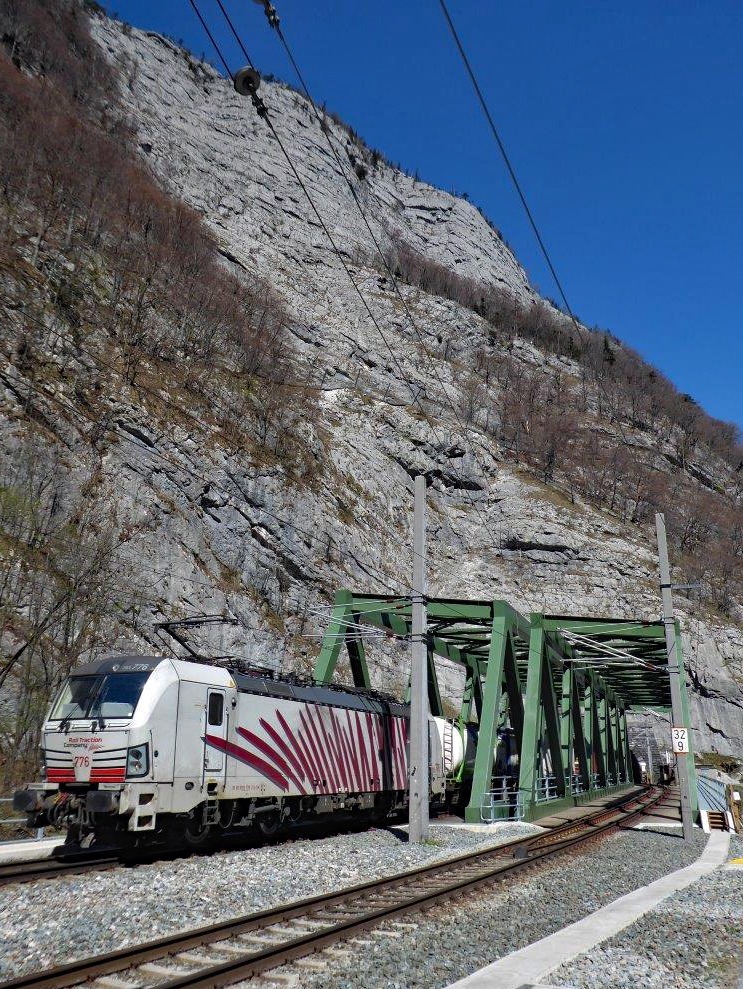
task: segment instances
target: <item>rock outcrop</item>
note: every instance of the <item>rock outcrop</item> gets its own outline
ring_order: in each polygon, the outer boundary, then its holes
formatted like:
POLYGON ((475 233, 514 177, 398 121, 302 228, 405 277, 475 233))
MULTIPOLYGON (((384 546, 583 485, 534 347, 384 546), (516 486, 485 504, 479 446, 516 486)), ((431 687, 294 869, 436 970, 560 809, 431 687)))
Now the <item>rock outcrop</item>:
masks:
MULTIPOLYGON (((229 621, 188 630, 190 641, 206 652, 250 655, 256 662, 308 669, 317 650, 334 590, 342 585, 369 591, 406 588, 411 569, 411 475, 423 471, 430 476, 430 592, 458 597, 505 598, 518 608, 563 614, 655 617, 659 610, 655 556, 650 534, 566 497, 505 456, 481 430, 451 410, 461 408, 463 382, 477 352, 487 345, 488 327, 474 312, 446 299, 400 286, 417 325, 413 328, 382 270, 376 249, 322 130, 333 141, 379 244, 388 249, 397 238, 454 272, 506 290, 519 303, 536 298, 525 273, 499 235, 472 205, 391 168, 327 117, 320 127, 304 97, 275 83, 260 89, 278 132, 382 331, 383 339, 331 247, 277 142, 249 103, 215 72, 164 38, 97 17, 92 20, 95 39, 121 72, 120 98, 137 130, 140 152, 164 186, 198 210, 219 239, 225 267, 260 273, 285 298, 299 370, 320 389, 318 421, 304 423, 306 445, 321 466, 310 478, 297 478, 282 463, 258 461, 217 442, 208 424, 169 416, 122 393, 113 404, 111 422, 120 440, 107 449, 101 467, 132 533, 125 548, 132 583, 144 589, 138 623, 121 623, 111 645, 157 648, 156 622, 197 614, 222 615, 229 621), (432 423, 420 416, 417 398, 440 411, 432 423)), ((686 662, 693 688, 693 723, 697 750, 743 754, 743 635, 737 626, 680 599, 686 662)), ((517 339, 511 357, 534 369, 577 376, 577 366, 517 339)), ((71 478, 82 478, 93 463, 85 427, 69 413, 71 478)), ((375 676, 395 689, 404 676, 405 655, 394 647, 381 651, 375 676)), ((457 671, 445 673, 451 693, 457 692, 457 671)))

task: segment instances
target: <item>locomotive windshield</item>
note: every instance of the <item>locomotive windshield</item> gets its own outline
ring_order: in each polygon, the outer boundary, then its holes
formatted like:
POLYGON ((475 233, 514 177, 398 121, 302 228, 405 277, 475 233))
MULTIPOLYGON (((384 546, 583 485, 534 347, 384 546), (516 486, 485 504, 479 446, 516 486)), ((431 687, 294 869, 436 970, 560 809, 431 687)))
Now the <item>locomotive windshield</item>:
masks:
POLYGON ((145 683, 150 675, 150 671, 131 673, 117 673, 71 676, 63 686, 51 712, 50 720, 66 720, 76 718, 128 718, 132 716, 145 683))

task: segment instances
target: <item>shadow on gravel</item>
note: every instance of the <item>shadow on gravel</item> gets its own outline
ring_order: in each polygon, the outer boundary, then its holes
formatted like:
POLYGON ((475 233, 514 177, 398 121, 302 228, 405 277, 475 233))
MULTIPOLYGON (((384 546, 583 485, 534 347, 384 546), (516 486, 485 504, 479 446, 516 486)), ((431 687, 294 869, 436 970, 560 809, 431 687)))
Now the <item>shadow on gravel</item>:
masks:
POLYGON ((385 831, 400 842, 408 842, 408 831, 402 827, 397 825, 391 825, 380 829, 379 830, 385 831))
POLYGON ((618 831, 628 833, 638 833, 650 835, 662 840, 673 839, 683 841, 683 834, 680 829, 664 831, 648 828, 639 829, 630 825, 626 826, 618 825, 616 829, 618 831))

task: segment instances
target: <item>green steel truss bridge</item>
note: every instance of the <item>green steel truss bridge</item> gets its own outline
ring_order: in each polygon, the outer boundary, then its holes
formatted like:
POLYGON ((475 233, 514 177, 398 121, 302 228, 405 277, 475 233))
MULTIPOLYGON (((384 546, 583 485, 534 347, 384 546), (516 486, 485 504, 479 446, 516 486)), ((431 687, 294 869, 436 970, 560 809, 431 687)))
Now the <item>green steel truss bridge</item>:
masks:
MULTIPOLYGON (((604 619, 531 613, 527 618, 504 601, 482 601, 428 598, 428 691, 431 714, 444 717, 434 656, 441 657, 464 668, 464 686, 459 722, 479 726, 470 799, 464 814, 468 822, 517 815, 528 821, 627 787, 632 783, 632 766, 625 713, 632 708, 670 712, 671 702, 664 629, 661 621, 604 619), (519 763, 511 781, 494 777, 494 752, 500 731, 511 728, 519 763)), ((411 640, 411 599, 359 594, 344 589, 337 592, 333 612, 315 668, 316 682, 330 683, 342 654, 346 651, 355 687, 370 687, 364 640, 382 635, 411 640)), ((678 622, 675 639, 680 671, 685 725, 690 725, 678 622)), ((692 752, 687 757, 693 811, 696 815, 696 779, 692 752)))

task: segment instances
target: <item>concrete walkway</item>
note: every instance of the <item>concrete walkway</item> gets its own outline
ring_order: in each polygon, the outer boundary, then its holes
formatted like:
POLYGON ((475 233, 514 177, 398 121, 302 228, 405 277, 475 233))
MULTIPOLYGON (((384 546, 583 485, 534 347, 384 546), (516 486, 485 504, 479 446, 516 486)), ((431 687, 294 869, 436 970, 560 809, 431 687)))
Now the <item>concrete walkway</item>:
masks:
POLYGON ((4 864, 39 860, 50 858, 53 850, 64 842, 64 835, 56 837, 46 838, 39 840, 31 840, 9 841, 0 843, 0 863, 4 864))
POLYGON ((663 877, 650 884, 620 898, 585 918, 522 949, 511 953, 494 963, 455 983, 450 989, 518 989, 538 983, 561 965, 613 936, 673 893, 690 885, 723 865, 727 861, 730 835, 724 832, 712 832, 701 856, 691 865, 663 877))

